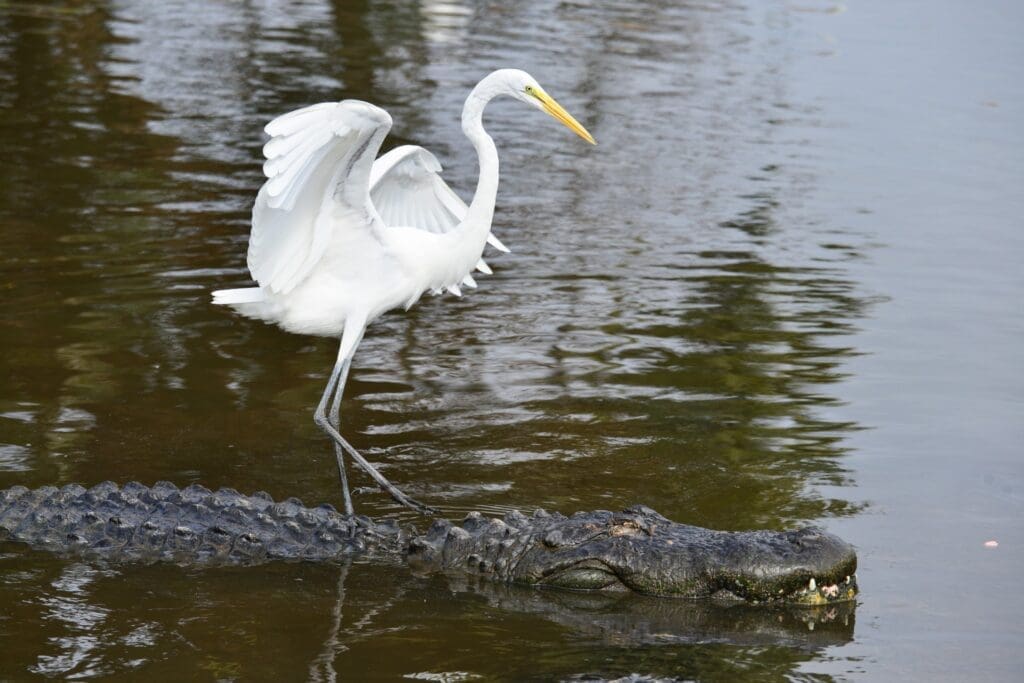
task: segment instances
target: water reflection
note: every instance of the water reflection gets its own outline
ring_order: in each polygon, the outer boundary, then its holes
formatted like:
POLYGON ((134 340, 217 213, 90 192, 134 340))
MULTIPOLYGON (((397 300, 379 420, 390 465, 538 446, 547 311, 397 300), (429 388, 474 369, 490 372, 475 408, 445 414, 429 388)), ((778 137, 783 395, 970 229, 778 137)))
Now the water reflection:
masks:
POLYGON ((784 646, 810 652, 849 642, 853 638, 855 604, 843 604, 825 608, 767 608, 683 600, 653 600, 636 596, 543 591, 483 582, 465 585, 454 578, 452 587, 483 597, 491 608, 540 615, 568 628, 574 639, 591 640, 617 647, 718 643, 754 647, 784 646))
MULTIPOLYGON (((392 144, 423 142, 440 157, 451 185, 468 198, 476 179, 476 158, 457 125, 465 92, 491 68, 514 65, 530 70, 596 133, 601 146, 584 150, 538 114, 498 101, 486 120, 500 147, 503 175, 495 230, 515 251, 489 259, 496 272, 463 299, 427 298, 408 315, 387 316, 372 329, 356 360, 346 411, 352 441, 404 488, 455 515, 464 510, 619 508, 638 500, 682 521, 724 528, 767 527, 849 513, 843 437, 858 426, 828 418, 845 360, 856 352, 843 341, 870 304, 846 266, 865 255, 864 239, 805 209, 801 199, 814 191, 817 167, 805 133, 821 125, 815 107, 790 97, 785 11, 730 3, 649 2, 480 4, 464 2, 127 3, 98 1, 64 5, 0 4, 0 138, 14 163, 0 165, 0 376, 0 486, 130 479, 192 481, 320 501, 336 499, 330 449, 309 418, 335 350, 330 342, 290 336, 208 306, 208 290, 244 284, 248 213, 260 176, 261 127, 276 113, 326 98, 359 97, 385 105, 396 119, 392 144)), ((231 678, 253 671, 330 679, 416 648, 418 658, 397 674, 433 671, 467 629, 475 635, 458 669, 498 676, 541 669, 554 676, 577 674, 600 647, 555 606, 558 618, 521 604, 495 622, 493 601, 383 568, 339 578, 336 568, 281 567, 217 575, 148 567, 99 577, 69 598, 54 586, 68 566, 15 554, 2 573, 34 602, 4 590, 5 644, 21 653, 2 674, 16 679, 30 666, 80 672, 149 670, 188 677, 200 670, 231 678), (95 609, 107 616, 74 628, 58 615, 95 609), (157 616, 117 616, 137 603, 157 616)), ((699 675, 737 657, 763 671, 782 673, 811 656, 786 635, 760 650, 737 633, 725 630, 720 647, 685 639, 661 650, 649 670, 699 675)), ((404 515, 381 495, 367 490, 356 502, 369 515, 404 515)))
POLYGON ((60 654, 40 654, 35 666, 28 668, 34 673, 50 676, 58 676, 78 670, 81 677, 93 677, 105 672, 96 666, 95 650, 100 646, 99 633, 111 610, 88 603, 88 586, 100 576, 98 571, 84 564, 74 564, 67 567, 52 584, 54 595, 40 599, 41 606, 45 609, 45 619, 62 624, 69 635, 50 639, 60 654))
POLYGON ((335 668, 335 662, 338 658, 347 648, 342 642, 345 593, 345 584, 351 565, 351 559, 345 558, 338 570, 337 591, 331 615, 332 621, 321 652, 311 664, 309 670, 309 680, 318 682, 323 681, 333 682, 337 680, 337 672, 335 668))
POLYGON ((9 291, 4 302, 5 352, 3 373, 9 378, 4 401, 30 402, 40 407, 29 440, 35 453, 48 457, 38 465, 52 478, 76 477, 62 460, 89 449, 97 418, 92 404, 119 400, 129 389, 110 359, 129 350, 141 327, 149 327, 148 314, 164 305, 139 291, 153 292, 146 284, 151 266, 138 256, 153 246, 153 224, 141 216, 161 195, 173 141, 149 133, 147 123, 157 112, 152 103, 119 92, 118 79, 109 73, 112 14, 105 4, 72 11, 0 11, 4 49, 12 58, 0 99, 0 117, 5 143, 19 163, 6 165, 0 172, 0 189, 5 237, 10 246, 0 258, 0 274, 9 291))
POLYGON ((11 620, 0 621, 5 646, 21 626, 37 619, 46 630, 46 642, 29 649, 5 649, 0 675, 15 677, 23 670, 59 678, 91 678, 139 670, 158 677, 288 678, 303 670, 310 680, 331 681, 352 677, 354 661, 365 675, 389 679, 445 669, 492 677, 495 651, 507 654, 500 677, 517 679, 538 662, 557 674, 600 673, 701 669, 720 655, 780 674, 825 648, 847 643, 853 636, 854 613, 852 604, 818 609, 751 608, 682 600, 668 601, 632 596, 545 591, 442 576, 411 577, 405 567, 378 562, 335 565, 286 564, 191 571, 171 566, 98 568, 76 563, 56 563, 39 571, 41 557, 30 552, 3 556, 8 571, 0 585, 0 599, 21 595, 11 620), (593 648, 614 652, 614 658, 594 671, 593 648), (124 594, 133 596, 132 604, 123 603, 124 594), (230 612, 230 621, 217 617, 230 612))

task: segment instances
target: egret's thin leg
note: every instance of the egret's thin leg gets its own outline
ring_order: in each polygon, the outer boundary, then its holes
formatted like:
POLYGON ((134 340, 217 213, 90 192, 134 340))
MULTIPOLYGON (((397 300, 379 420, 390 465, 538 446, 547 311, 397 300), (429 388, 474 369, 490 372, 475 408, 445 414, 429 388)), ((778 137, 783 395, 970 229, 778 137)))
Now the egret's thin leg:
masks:
MULTIPOLYGON (((348 321, 345 327, 335 367, 327 388, 314 415, 314 420, 319 427, 332 437, 336 445, 344 449, 362 469, 363 469, 397 502, 425 514, 437 511, 409 497, 392 484, 355 449, 344 439, 325 414, 330 391, 333 387, 340 414, 340 402, 344 387, 344 381, 347 377, 347 368, 365 329, 365 324, 354 324, 354 321, 348 321)), ((335 407, 332 403, 332 413, 335 407)))
MULTIPOLYGON (((340 407, 343 390, 351 364, 350 360, 344 363, 336 380, 337 384, 331 404, 329 415, 329 420, 334 429, 340 433, 340 407)), ((346 514, 353 515, 354 510, 348 485, 346 472, 343 457, 343 450, 339 444, 333 443, 334 450, 344 493, 344 506, 346 514)))
MULTIPOLYGON (((315 413, 315 419, 319 425, 319 416, 323 416, 329 398, 335 390, 342 376, 347 374, 347 363, 339 359, 333 370, 315 413)), ((350 515, 354 514, 341 447, 335 442, 334 448, 340 480, 343 492, 344 506, 346 514, 350 515)), ((333 404, 332 407, 332 415, 336 429, 338 423, 333 404)))

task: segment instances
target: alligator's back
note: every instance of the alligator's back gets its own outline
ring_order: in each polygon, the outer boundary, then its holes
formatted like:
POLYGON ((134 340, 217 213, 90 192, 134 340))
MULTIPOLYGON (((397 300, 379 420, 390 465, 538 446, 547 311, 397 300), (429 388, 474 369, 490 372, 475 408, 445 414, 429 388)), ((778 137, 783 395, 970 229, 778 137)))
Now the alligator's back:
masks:
POLYGON ((17 541, 52 552, 93 555, 114 560, 252 563, 273 559, 325 559, 364 549, 368 543, 377 546, 400 534, 396 528, 342 515, 329 505, 306 509, 296 498, 275 503, 265 492, 247 496, 228 488, 213 492, 196 484, 182 490, 165 481, 149 487, 133 482, 120 487, 108 481, 88 489, 75 485, 30 490, 20 486, 0 491, 0 541, 17 541))

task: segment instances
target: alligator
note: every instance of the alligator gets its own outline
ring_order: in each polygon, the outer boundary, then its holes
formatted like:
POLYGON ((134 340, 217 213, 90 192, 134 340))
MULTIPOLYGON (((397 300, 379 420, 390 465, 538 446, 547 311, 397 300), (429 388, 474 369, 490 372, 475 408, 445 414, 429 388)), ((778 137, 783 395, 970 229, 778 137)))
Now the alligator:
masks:
POLYGON ((465 574, 519 585, 605 592, 630 592, 660 597, 707 598, 754 603, 790 603, 820 605, 852 600, 857 594, 855 550, 848 543, 814 526, 788 531, 724 532, 677 523, 640 504, 618 512, 581 512, 569 516, 538 510, 530 516, 512 510, 499 519, 472 512, 459 524, 438 518, 424 534, 391 520, 374 521, 364 516, 342 514, 328 504, 310 508, 294 497, 278 502, 262 491, 248 496, 226 487, 215 492, 196 484, 181 489, 164 481, 149 487, 135 482, 120 486, 108 481, 88 489, 76 484, 29 489, 19 486, 0 491, 0 542, 17 542, 46 551, 119 563, 171 561, 180 564, 255 564, 273 560, 334 561, 360 554, 383 554, 404 558, 414 570, 465 574))

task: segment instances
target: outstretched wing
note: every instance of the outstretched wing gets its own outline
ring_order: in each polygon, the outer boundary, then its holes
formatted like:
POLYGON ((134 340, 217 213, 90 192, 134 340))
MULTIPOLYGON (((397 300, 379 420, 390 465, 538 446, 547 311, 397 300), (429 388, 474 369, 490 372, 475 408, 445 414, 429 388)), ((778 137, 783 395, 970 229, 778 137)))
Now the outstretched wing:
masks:
MULTIPOLYGON (((468 208, 464 201, 445 183, 440 174, 442 167, 432 153, 419 146, 406 145, 395 148, 374 162, 370 178, 370 195, 373 203, 386 226, 409 226, 435 233, 442 233, 451 230, 465 218, 468 208)), ((510 251, 491 233, 487 242, 500 251, 510 251)), ((477 267, 481 272, 490 273, 488 266, 481 260, 477 267)))
POLYGON ((248 255, 248 265, 253 278, 262 286, 278 293, 288 292, 303 280, 319 262, 336 229, 375 231, 375 215, 368 191, 371 167, 381 144, 392 125, 391 117, 382 109, 364 102, 347 100, 309 106, 275 118, 264 129, 272 137, 262 149, 266 159, 262 169, 268 179, 260 189, 253 210, 248 255))

